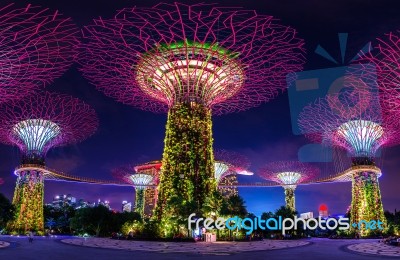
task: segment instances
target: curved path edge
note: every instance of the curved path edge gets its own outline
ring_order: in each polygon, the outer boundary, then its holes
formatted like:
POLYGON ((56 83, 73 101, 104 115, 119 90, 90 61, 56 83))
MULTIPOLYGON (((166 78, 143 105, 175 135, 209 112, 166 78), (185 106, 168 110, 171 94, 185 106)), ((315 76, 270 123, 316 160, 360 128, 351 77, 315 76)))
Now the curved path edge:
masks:
POLYGON ((300 240, 290 240, 286 241, 272 240, 268 240, 248 242, 216 242, 212 243, 198 242, 168 242, 146 241, 137 241, 117 240, 106 238, 73 238, 71 239, 64 239, 59 242, 71 245, 80 246, 100 248, 123 250, 136 251, 163 252, 161 253, 199 253, 203 254, 210 253, 235 253, 255 251, 263 251, 294 248, 312 244, 311 242, 300 240))
POLYGON ((392 257, 400 258, 400 247, 396 246, 393 246, 378 242, 366 242, 368 243, 363 243, 353 244, 346 246, 345 245, 346 252, 347 251, 358 254, 373 256, 382 256, 389 257, 394 258, 392 257))

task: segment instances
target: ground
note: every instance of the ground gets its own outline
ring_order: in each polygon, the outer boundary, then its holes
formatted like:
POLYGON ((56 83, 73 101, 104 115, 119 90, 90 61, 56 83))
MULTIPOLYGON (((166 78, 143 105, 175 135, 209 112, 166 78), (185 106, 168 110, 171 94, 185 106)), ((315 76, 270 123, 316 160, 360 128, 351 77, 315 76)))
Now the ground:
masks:
POLYGON ((70 237, 55 237, 51 238, 35 237, 34 243, 29 243, 27 237, 18 237, 0 236, 0 259, 49 259, 53 260, 62 259, 94 259, 98 260, 107 259, 132 259, 132 255, 137 259, 173 259, 192 258, 247 259, 325 259, 365 259, 392 258, 383 254, 400 257, 400 248, 383 245, 376 240, 335 240, 314 238, 306 240, 290 241, 272 241, 268 240, 256 242, 224 243, 166 243, 154 242, 122 241, 107 239, 77 239, 70 237), (65 242, 77 244, 77 245, 66 244, 65 242), (94 247, 109 247, 107 248, 92 248, 94 247))

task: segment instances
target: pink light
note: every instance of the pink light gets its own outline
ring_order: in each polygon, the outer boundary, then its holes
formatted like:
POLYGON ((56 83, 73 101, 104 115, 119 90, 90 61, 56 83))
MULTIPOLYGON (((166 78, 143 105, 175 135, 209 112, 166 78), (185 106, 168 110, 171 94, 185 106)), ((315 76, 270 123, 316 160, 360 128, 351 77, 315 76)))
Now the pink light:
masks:
POLYGON ((32 93, 39 88, 49 84, 56 78, 62 75, 70 66, 75 60, 77 53, 76 47, 79 43, 79 31, 75 24, 70 19, 59 14, 55 15, 53 11, 36 6, 29 5, 25 8, 16 8, 13 3, 0 8, 0 22, 1 26, 0 33, 0 103, 13 99, 17 99, 32 93))
POLYGON ((0 106, 0 142, 7 144, 17 145, 24 154, 28 151, 27 140, 22 140, 20 135, 17 135, 14 129, 16 125, 23 121, 40 119, 46 121, 50 121, 57 126, 60 133, 45 143, 42 151, 39 151, 43 157, 49 149, 55 146, 59 146, 78 142, 93 134, 97 128, 98 124, 98 120, 95 111, 90 106, 76 98, 71 97, 66 95, 47 92, 40 92, 35 95, 31 95, 21 100, 5 103, 0 106))
POLYGON ((259 176, 265 179, 277 182, 281 184, 286 184, 279 174, 286 173, 295 173, 301 175, 299 179, 296 178, 296 184, 308 181, 316 177, 320 172, 319 168, 309 164, 296 161, 280 161, 278 162, 273 162, 268 164, 264 167, 260 169, 259 176))
POLYGON ((301 70, 304 60, 303 40, 299 39, 294 29, 280 24, 277 19, 251 11, 235 8, 221 8, 216 5, 199 4, 187 5, 179 3, 171 4, 162 3, 151 8, 126 8, 121 10, 111 19, 95 19, 92 25, 84 27, 84 42, 81 46, 80 62, 84 76, 100 90, 121 102, 146 110, 157 112, 165 112, 178 100, 195 100, 210 108, 216 114, 221 114, 245 110, 270 100, 286 89, 286 77, 288 73, 301 70), (178 57, 176 49, 172 50, 171 45, 190 42, 209 47, 181 48, 185 58, 183 60, 178 57), (178 88, 174 82, 189 82, 185 88, 178 88), (205 62, 204 57, 214 56, 213 62, 209 61, 205 62), (202 84, 192 83, 201 80, 202 84), (181 64, 193 64, 185 67, 181 64), (195 86, 201 86, 201 92, 195 86), (174 68, 168 68, 172 63, 174 68), (239 81, 235 83, 235 76, 239 81), (164 61, 169 59, 171 63, 164 61), (191 58, 187 58, 190 53, 191 58))
POLYGON ((377 93, 371 92, 371 88, 366 87, 355 90, 355 92, 346 92, 331 94, 305 107, 299 116, 298 124, 301 130, 310 140, 344 148, 355 157, 373 157, 380 147, 394 145, 400 143, 400 136, 398 114, 395 110, 389 110, 386 105, 381 106, 379 98, 376 98, 377 93), (346 96, 347 98, 339 100, 339 96, 346 96), (356 100, 356 105, 352 102, 356 100))

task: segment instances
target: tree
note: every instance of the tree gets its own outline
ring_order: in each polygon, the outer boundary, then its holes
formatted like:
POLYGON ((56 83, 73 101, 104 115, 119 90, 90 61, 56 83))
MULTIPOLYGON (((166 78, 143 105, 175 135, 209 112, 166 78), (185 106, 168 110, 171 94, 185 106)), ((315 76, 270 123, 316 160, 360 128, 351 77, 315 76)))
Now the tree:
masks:
POLYGON ((111 235, 111 233, 120 231, 123 224, 127 222, 141 221, 140 215, 134 212, 128 213, 127 212, 121 213, 111 211, 106 207, 102 205, 98 205, 100 206, 92 207, 82 208, 77 211, 74 217, 70 219, 70 225, 72 229, 79 233, 87 233, 98 236, 107 236, 111 235))
POLYGON ((55 207, 50 205, 45 205, 44 208, 44 218, 47 220, 51 219, 56 223, 52 223, 51 227, 45 223, 45 227, 47 227, 51 229, 55 229, 57 233, 71 233, 70 224, 70 219, 74 216, 76 211, 72 206, 65 204, 60 206, 55 207))
POLYGON ((13 219, 14 215, 14 207, 11 203, 4 195, 0 193, 0 229, 5 228, 8 222, 13 219))
POLYGON ((214 191, 211 195, 211 196, 206 198, 204 203, 203 206, 202 211, 205 216, 214 218, 214 220, 219 216, 221 215, 221 209, 223 205, 224 201, 224 199, 222 195, 219 191, 214 191))
POLYGON ((276 210, 274 215, 277 219, 280 215, 282 218, 282 219, 287 218, 291 218, 293 219, 298 213, 298 212, 291 209, 291 208, 284 206, 282 206, 276 210))
POLYGON ((56 222, 54 218, 47 218, 45 223, 45 227, 49 228, 51 230, 56 224, 56 222))
POLYGON ((237 195, 232 195, 234 196, 229 197, 225 204, 222 206, 224 206, 222 210, 221 208, 221 213, 226 216, 237 216, 243 218, 245 215, 246 217, 247 212, 243 198, 237 195))
MULTIPOLYGON (((278 220, 280 216, 282 219, 289 218, 294 219, 294 218, 298 213, 299 212, 292 210, 290 207, 282 206, 276 210, 274 216, 274 218, 278 220)), ((293 230, 289 230, 285 232, 290 235, 294 234, 295 231, 293 230)), ((301 225, 298 226, 298 227, 301 231, 303 230, 301 225)), ((280 230, 279 233, 280 235, 280 230)))
POLYGON ((180 196, 172 196, 169 200, 167 205, 165 209, 168 213, 161 221, 158 226, 159 226, 160 235, 164 237, 169 238, 179 236, 190 236, 189 231, 187 228, 187 218, 190 214, 195 213, 198 217, 201 212, 197 208, 197 203, 194 201, 190 201, 186 200, 180 196))

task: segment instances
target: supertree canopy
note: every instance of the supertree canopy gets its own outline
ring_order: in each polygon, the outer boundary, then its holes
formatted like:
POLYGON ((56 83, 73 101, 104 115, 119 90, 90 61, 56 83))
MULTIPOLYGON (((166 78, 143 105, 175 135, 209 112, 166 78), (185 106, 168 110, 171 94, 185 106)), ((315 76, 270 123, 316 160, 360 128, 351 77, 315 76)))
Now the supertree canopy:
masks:
MULTIPOLYGON (((306 107, 299 117, 299 125, 303 132, 315 141, 321 141, 328 145, 338 146, 346 149, 352 158, 353 162, 352 173, 352 190, 351 223, 357 223, 361 220, 378 220, 385 221, 378 181, 378 174, 371 168, 375 166, 375 158, 379 148, 396 144, 400 141, 400 134, 398 130, 398 114, 387 110, 385 106, 380 107, 379 92, 374 93, 371 88, 362 87, 358 89, 348 90, 341 93, 331 94, 306 107), (359 170, 358 166, 370 166, 372 171, 359 170)), ((361 235, 366 235, 369 231, 364 229, 360 231, 361 235)))
POLYGON ((303 50, 303 41, 297 37, 294 29, 280 24, 270 16, 257 14, 255 11, 243 10, 239 8, 221 8, 214 5, 198 4, 189 5, 176 3, 172 4, 159 4, 151 8, 126 8, 121 10, 111 19, 98 19, 84 29, 84 42, 80 59, 84 76, 106 94, 122 102, 146 110, 157 112, 168 111, 162 174, 160 178, 159 195, 156 214, 159 219, 170 214, 165 211, 172 195, 181 197, 183 202, 195 202, 197 211, 201 209, 204 201, 216 187, 212 146, 211 113, 220 114, 239 111, 256 106, 273 98, 286 88, 286 75, 291 72, 301 70, 304 61, 303 50))
POLYGON ((218 185, 222 186, 218 188, 224 197, 228 197, 239 194, 236 186, 234 185, 238 184, 237 175, 252 175, 252 173, 247 170, 250 165, 248 158, 238 153, 230 151, 224 150, 216 150, 214 154, 215 158, 215 179, 218 185))
POLYGON ((79 100, 69 96, 45 92, 31 95, 24 99, 5 103, 0 106, 0 142, 15 145, 20 148, 22 155, 22 164, 32 166, 29 170, 19 170, 15 172, 18 177, 13 202, 16 208, 15 219, 8 228, 16 232, 25 233, 30 230, 43 231, 43 194, 44 178, 43 167, 45 163, 45 157, 46 153, 50 148, 80 141, 94 133, 97 127, 98 123, 95 111, 86 104, 79 100))
POLYGON ((298 184, 303 183, 312 179, 318 175, 320 171, 318 167, 313 166, 309 164, 296 161, 281 161, 267 164, 265 167, 261 169, 259 174, 263 179, 274 181, 282 185, 285 191, 285 197, 286 207, 290 208, 291 210, 295 211, 295 196, 294 192, 298 184))
POLYGON ((65 17, 56 11, 50 11, 49 9, 36 6, 28 5, 22 8, 17 7, 13 4, 9 4, 0 8, 0 103, 12 99, 20 98, 25 95, 30 94, 37 88, 45 85, 49 83, 54 79, 62 75, 65 70, 72 64, 76 57, 77 51, 76 47, 79 43, 79 30, 70 18, 65 17))
POLYGON ((377 43, 373 50, 362 55, 357 61, 364 73, 375 72, 379 87, 381 91, 382 99, 381 103, 386 109, 398 111, 400 104, 399 100, 400 88, 400 30, 398 30, 387 34, 383 37, 377 39, 377 43), (370 63, 374 65, 374 70, 372 71, 368 65, 370 63))
POLYGON ((157 199, 157 191, 154 187, 150 187, 150 185, 157 185, 158 183, 161 166, 161 161, 152 161, 147 163, 141 164, 134 167, 130 166, 123 167, 115 169, 113 172, 114 177, 118 178, 122 180, 127 183, 131 184, 136 190, 135 201, 135 211, 142 215, 147 217, 151 216, 157 199))
POLYGON ((400 136, 397 127, 397 113, 392 113, 381 107, 379 97, 379 93, 370 92, 370 88, 359 88, 332 94, 318 100, 313 104, 306 106, 300 115, 298 123, 302 132, 312 140, 330 145, 338 146, 347 150, 354 159, 355 165, 362 157, 367 161, 372 161, 380 147, 394 145, 400 142, 400 136))

